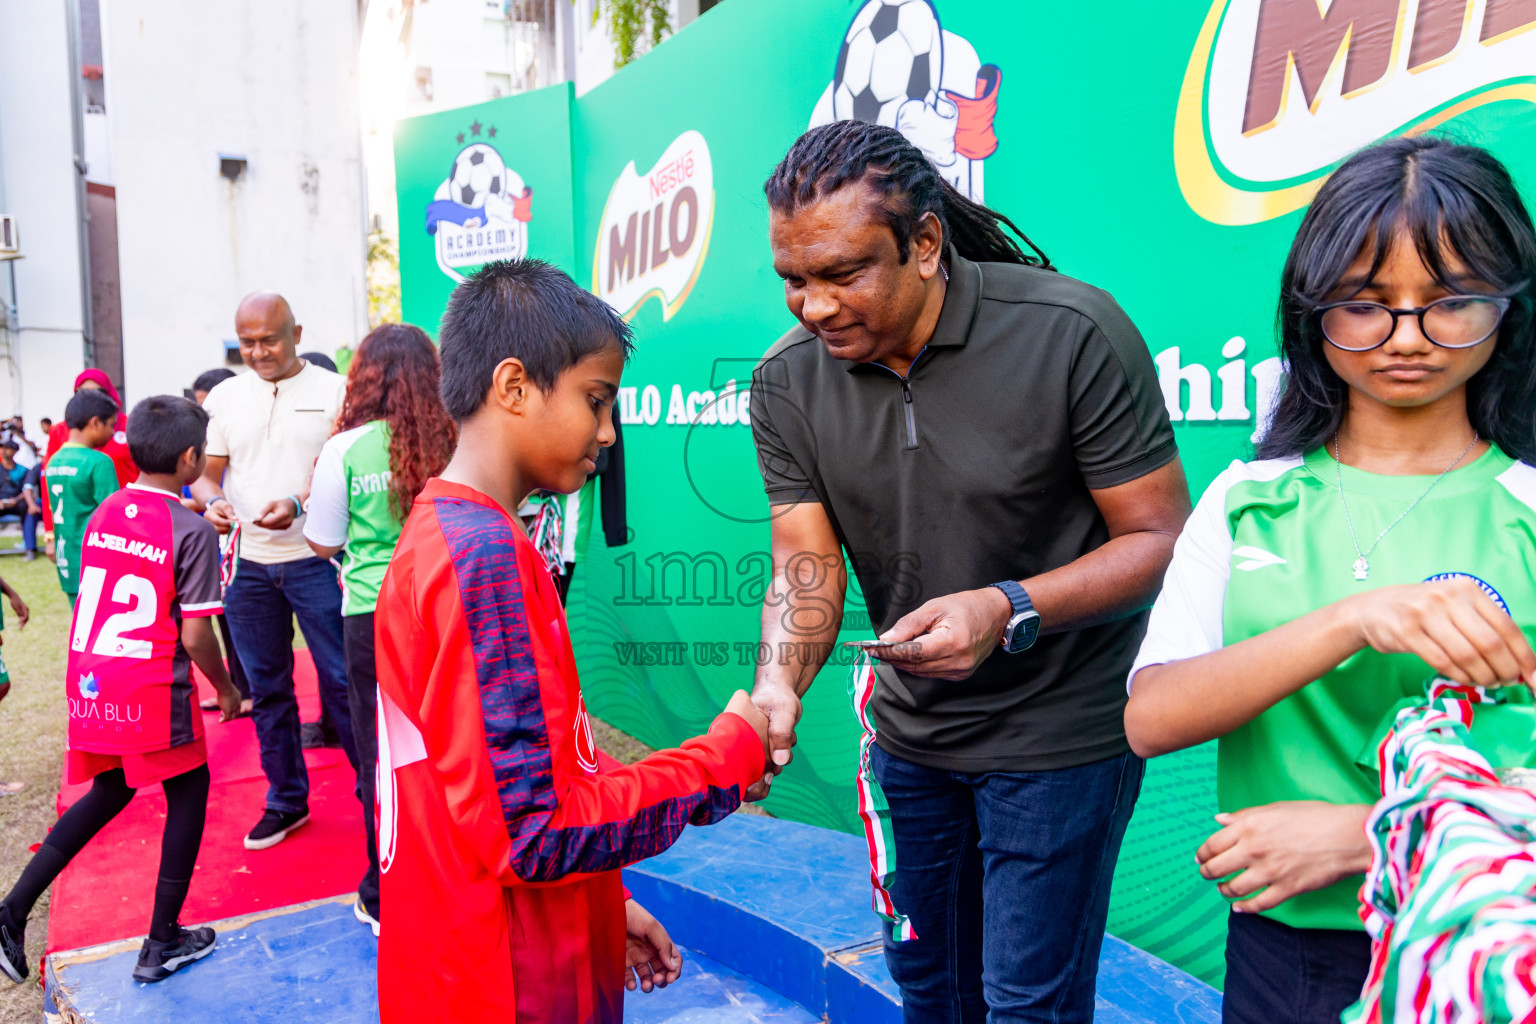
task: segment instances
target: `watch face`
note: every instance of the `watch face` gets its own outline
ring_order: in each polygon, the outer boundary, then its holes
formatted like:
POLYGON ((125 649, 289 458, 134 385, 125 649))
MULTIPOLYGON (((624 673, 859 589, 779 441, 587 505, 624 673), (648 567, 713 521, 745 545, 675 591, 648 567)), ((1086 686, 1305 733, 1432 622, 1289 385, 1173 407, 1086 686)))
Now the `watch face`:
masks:
POLYGON ((1009 653, 1018 653, 1028 649, 1035 643, 1039 628, 1039 613, 1029 612, 1021 615, 1010 623, 1008 640, 1004 648, 1009 653))

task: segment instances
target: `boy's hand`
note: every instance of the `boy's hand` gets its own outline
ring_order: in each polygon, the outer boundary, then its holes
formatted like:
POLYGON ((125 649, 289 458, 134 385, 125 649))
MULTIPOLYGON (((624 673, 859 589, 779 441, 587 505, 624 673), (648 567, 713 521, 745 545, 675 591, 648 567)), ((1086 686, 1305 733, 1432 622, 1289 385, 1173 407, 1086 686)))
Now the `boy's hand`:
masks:
POLYGON ((642 992, 648 992, 657 987, 663 988, 681 975, 682 958, 666 930, 651 914, 631 898, 625 901, 626 927, 626 962, 624 976, 625 989, 632 992, 638 986, 642 992))
POLYGON ((11 607, 17 618, 19 624, 18 628, 24 628, 28 623, 30 616, 30 610, 17 591, 12 590, 8 596, 11 607))
POLYGON ((55 560, 55 540, 50 536, 45 543, 45 555, 51 560, 55 560))
POLYGON ((238 690, 231 685, 228 689, 218 688, 216 695, 218 701, 220 713, 219 722, 224 723, 237 719, 241 715, 243 699, 238 690))
POLYGON ((768 733, 769 719, 753 702, 749 693, 744 690, 736 690, 724 710, 728 713, 733 713, 744 719, 753 728, 764 747, 766 761, 768 754, 768 733))

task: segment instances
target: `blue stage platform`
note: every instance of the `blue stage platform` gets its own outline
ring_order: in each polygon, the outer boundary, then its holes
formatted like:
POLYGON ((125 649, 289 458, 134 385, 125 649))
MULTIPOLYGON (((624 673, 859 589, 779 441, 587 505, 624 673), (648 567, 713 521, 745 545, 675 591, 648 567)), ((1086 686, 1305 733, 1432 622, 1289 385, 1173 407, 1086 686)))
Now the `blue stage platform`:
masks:
MULTIPOLYGON (((709 829, 689 829, 669 853, 624 872, 634 896, 664 922, 685 952, 684 978, 664 991, 630 997, 625 1005, 628 1024, 759 1021, 895 1024, 900 1017, 896 988, 885 971, 877 919, 869 907, 868 868, 861 838, 789 822, 738 814, 709 829)), ((69 1024, 219 1020, 221 1024, 283 1020, 292 1024, 377 1021, 374 938, 353 918, 350 896, 215 923, 220 945, 210 957, 156 986, 131 981, 138 939, 48 957, 48 1011, 69 1024)), ((1101 959, 1096 1020, 1104 1024, 1218 1024, 1221 996, 1209 986, 1133 947, 1109 937, 1101 959)))

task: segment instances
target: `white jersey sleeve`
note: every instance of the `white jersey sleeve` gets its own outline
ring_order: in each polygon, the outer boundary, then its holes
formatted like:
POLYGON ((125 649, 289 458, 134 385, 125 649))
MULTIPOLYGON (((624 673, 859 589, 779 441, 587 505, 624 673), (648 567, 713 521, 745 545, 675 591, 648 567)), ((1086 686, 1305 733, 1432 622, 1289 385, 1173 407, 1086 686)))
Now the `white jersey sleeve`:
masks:
POLYGON ((324 445, 317 460, 313 474, 303 533, 306 539, 324 547, 340 547, 346 545, 350 517, 348 485, 342 455, 349 445, 343 442, 349 432, 332 437, 324 445))
POLYGON ((1163 586, 1150 614, 1147 632, 1128 677, 1127 691, 1133 686, 1136 673, 1144 667, 1190 658, 1215 651, 1223 647, 1223 615, 1233 541, 1226 515, 1226 497, 1232 482, 1243 478, 1242 463, 1236 461, 1205 490, 1178 539, 1163 586))

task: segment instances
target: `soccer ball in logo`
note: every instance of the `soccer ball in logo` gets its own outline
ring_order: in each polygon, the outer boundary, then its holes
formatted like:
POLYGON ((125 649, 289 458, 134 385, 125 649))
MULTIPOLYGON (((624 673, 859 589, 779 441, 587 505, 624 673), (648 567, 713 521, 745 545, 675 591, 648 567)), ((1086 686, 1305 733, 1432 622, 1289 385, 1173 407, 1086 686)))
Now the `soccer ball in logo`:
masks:
POLYGON ((913 99, 932 107, 941 79, 943 57, 941 28, 932 0, 869 0, 853 19, 840 49, 833 80, 833 111, 835 120, 863 120, 895 128, 899 107, 913 99))
POLYGON ((488 196, 503 194, 506 178, 505 166, 497 151, 489 145, 477 143, 464 148, 455 159, 449 180, 450 199, 464 206, 475 208, 483 207, 488 196))

